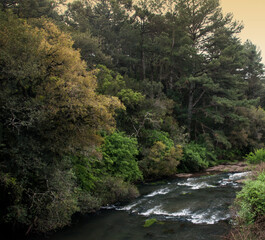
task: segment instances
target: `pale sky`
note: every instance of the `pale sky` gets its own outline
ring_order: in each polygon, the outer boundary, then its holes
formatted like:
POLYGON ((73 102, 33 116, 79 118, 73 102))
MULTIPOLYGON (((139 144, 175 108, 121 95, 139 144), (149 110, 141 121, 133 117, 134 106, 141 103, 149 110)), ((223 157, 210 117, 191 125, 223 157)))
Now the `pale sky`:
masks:
POLYGON ((243 22, 244 28, 240 35, 243 42, 245 42, 248 38, 254 44, 261 50, 263 59, 263 63, 265 64, 265 0, 220 0, 221 6, 224 13, 232 12, 234 16, 234 19, 243 22))

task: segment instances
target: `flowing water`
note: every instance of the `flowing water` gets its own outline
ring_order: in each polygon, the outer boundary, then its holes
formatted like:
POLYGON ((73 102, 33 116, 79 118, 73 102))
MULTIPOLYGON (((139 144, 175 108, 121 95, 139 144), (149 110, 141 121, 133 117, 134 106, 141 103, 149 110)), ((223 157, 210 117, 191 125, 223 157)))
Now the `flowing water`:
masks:
POLYGON ((150 240, 154 239, 181 240, 198 240, 196 239, 214 240, 221 239, 221 236, 227 233, 230 228, 229 224, 230 214, 229 206, 231 205, 235 197, 236 192, 240 189, 240 185, 236 181, 247 175, 249 173, 226 173, 217 175, 190 178, 186 179, 178 179, 166 182, 155 184, 149 184, 140 188, 141 196, 127 205, 123 206, 109 206, 94 214, 91 214, 84 218, 79 224, 54 235, 51 240, 150 240), (144 227, 145 221, 156 218, 157 222, 148 227, 144 227))

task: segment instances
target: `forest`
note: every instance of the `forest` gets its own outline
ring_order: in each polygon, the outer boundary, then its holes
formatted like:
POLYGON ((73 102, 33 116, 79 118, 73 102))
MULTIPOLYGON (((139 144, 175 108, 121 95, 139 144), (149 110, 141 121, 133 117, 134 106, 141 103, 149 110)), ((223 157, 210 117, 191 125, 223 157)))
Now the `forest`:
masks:
MULTIPOLYGON (((247 153, 250 162, 265 161, 265 89, 264 68, 260 51, 250 40, 242 43, 239 34, 243 28, 242 23, 234 20, 233 15, 223 13, 218 0, 100 0, 83 0, 67 2, 60 0, 1 0, 0 7, 0 183, 1 198, 0 225, 24 234, 44 233, 58 229, 70 224, 73 215, 92 212, 106 205, 129 200, 139 195, 135 184, 171 177, 180 172, 198 172, 212 166, 231 161, 243 160, 247 153), (259 152, 261 158, 252 160, 251 155, 254 159, 259 152)), ((265 215, 264 200, 261 207, 258 216, 265 215)), ((242 194, 241 201, 247 200, 246 189, 242 194)), ((261 184, 258 188, 264 187, 264 180, 257 180, 261 184)))

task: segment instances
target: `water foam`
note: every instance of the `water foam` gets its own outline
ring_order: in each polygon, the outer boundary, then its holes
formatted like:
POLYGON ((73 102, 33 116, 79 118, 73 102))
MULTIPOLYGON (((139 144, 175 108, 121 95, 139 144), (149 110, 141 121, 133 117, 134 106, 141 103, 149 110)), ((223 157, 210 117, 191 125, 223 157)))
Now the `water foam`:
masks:
POLYGON ((170 192, 170 189, 168 188, 163 188, 165 189, 160 189, 153 192, 145 196, 146 197, 152 197, 158 195, 164 195, 170 192))
POLYGON ((245 172, 241 173, 233 173, 229 174, 229 177, 225 179, 219 181, 218 183, 222 186, 228 186, 239 187, 239 184, 234 181, 236 181, 245 177, 249 175, 252 172, 245 172))
POLYGON ((208 210, 204 212, 193 212, 188 208, 189 209, 184 209, 178 212, 174 212, 170 213, 166 211, 165 211, 161 208, 161 204, 153 208, 141 213, 137 213, 140 215, 147 216, 145 217, 154 216, 161 216, 167 219, 177 218, 181 217, 194 224, 215 224, 220 221, 225 220, 230 218, 230 214, 222 215, 222 212, 219 211, 212 213, 208 210))
POLYGON ((153 208, 146 211, 147 212, 138 213, 139 215, 148 216, 155 215, 169 217, 186 217, 191 215, 192 214, 190 210, 191 209, 184 209, 178 212, 168 213, 170 212, 164 211, 161 207, 161 205, 158 205, 153 208))
POLYGON ((233 181, 238 180, 244 177, 249 175, 251 172, 244 172, 242 173, 234 173, 229 176, 229 179, 233 181))
POLYGON ((227 215, 222 216, 222 212, 220 212, 218 211, 213 214, 210 214, 209 211, 205 211, 207 212, 199 213, 194 213, 189 220, 190 221, 195 224, 215 224, 219 222, 219 221, 226 220, 230 218, 230 214, 225 214, 227 215))
POLYGON ((117 209, 117 210, 128 211, 129 211, 136 206, 142 202, 135 202, 137 203, 130 204, 126 206, 118 208, 117 209))
POLYGON ((154 208, 150 209, 149 208, 146 212, 138 213, 139 215, 148 216, 152 215, 154 215, 152 214, 157 215, 156 212, 159 211, 160 211, 160 209, 161 205, 157 205, 159 206, 155 206, 154 208))
POLYGON ((116 209, 117 207, 114 205, 109 205, 101 207, 101 209, 112 210, 112 209, 116 209))
MULTIPOLYGON (((147 217, 156 216, 163 219, 176 220, 183 220, 188 221, 194 224, 215 224, 220 221, 229 219, 231 215, 226 212, 219 210, 224 206, 216 206, 204 209, 197 209, 185 208, 175 212, 166 211, 163 206, 163 204, 155 205, 154 204, 158 199, 154 196, 161 195, 165 195, 169 193, 177 190, 176 198, 180 194, 184 195, 190 192, 190 189, 194 189, 194 190, 206 188, 214 188, 228 185, 234 187, 240 186, 234 181, 240 179, 249 174, 249 172, 245 172, 243 173, 231 173, 224 176, 222 180, 218 179, 215 183, 210 183, 199 178, 188 178, 186 181, 176 182, 173 184, 179 186, 185 186, 189 189, 182 189, 178 187, 173 186, 173 188, 169 186, 165 186, 144 196, 139 200, 128 205, 123 207, 117 207, 116 210, 122 210, 126 211, 147 217), (220 184, 215 184, 218 182, 220 184)), ((113 208, 113 206, 108 206, 109 208, 113 208)))
POLYGON ((190 178, 186 180, 188 181, 183 183, 178 183, 179 186, 183 186, 192 187, 190 188, 194 190, 206 188, 212 188, 217 186, 209 185, 208 183, 204 182, 197 183, 193 182, 192 181, 190 178))

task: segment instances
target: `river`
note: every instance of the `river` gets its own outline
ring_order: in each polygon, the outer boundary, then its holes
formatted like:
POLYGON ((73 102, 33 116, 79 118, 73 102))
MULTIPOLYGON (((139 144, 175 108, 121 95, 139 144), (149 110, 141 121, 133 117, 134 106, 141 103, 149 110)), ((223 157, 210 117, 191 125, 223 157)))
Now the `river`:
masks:
POLYGON ((235 182, 249 173, 223 173, 217 175, 197 177, 185 179, 177 179, 165 182, 147 184, 140 187, 141 196, 128 204, 123 206, 109 206, 100 210, 94 214, 90 214, 85 217, 76 225, 59 232, 51 237, 50 240, 153 240, 158 240, 162 239, 171 240, 218 240, 230 230, 230 212, 229 207, 232 203, 238 190, 240 190, 241 185, 235 182), (145 223, 147 219, 155 219, 155 223, 148 227, 144 227, 145 223))

